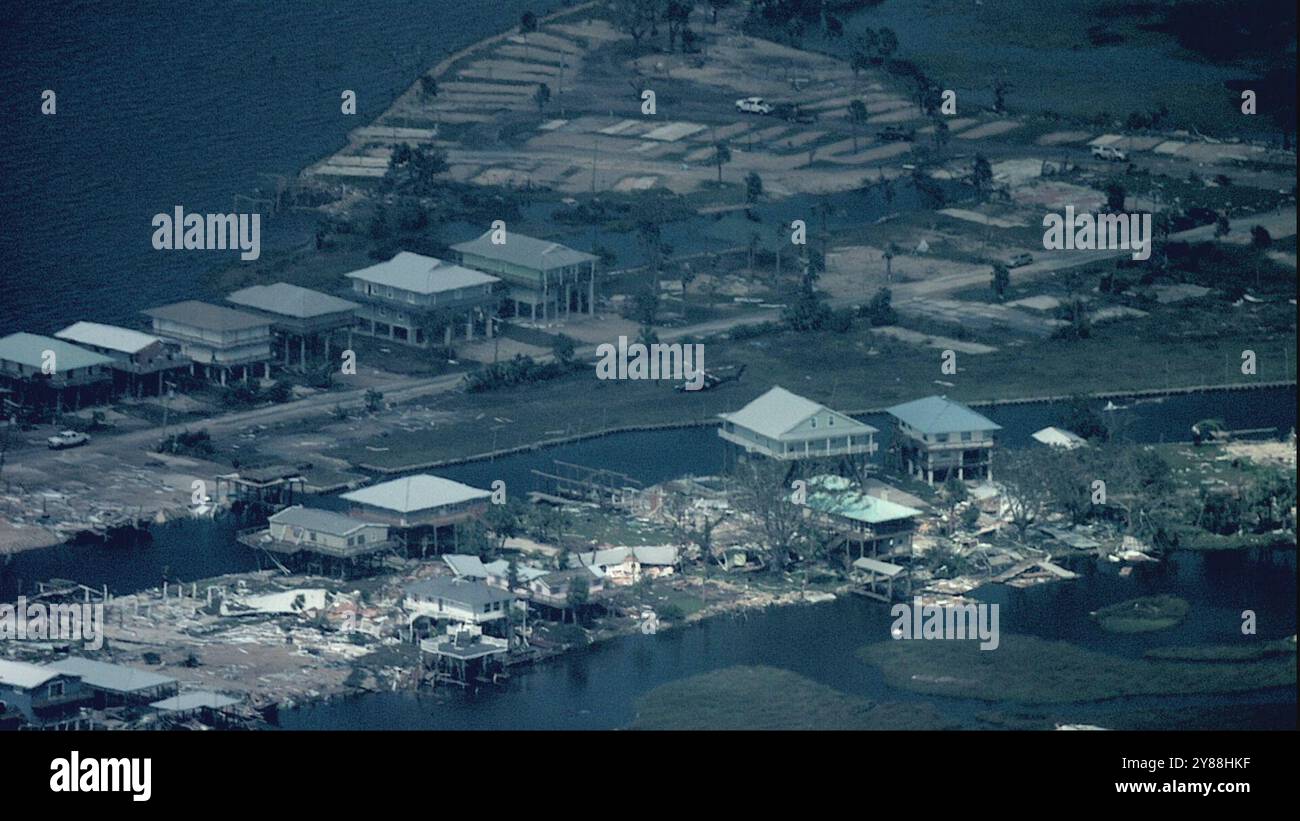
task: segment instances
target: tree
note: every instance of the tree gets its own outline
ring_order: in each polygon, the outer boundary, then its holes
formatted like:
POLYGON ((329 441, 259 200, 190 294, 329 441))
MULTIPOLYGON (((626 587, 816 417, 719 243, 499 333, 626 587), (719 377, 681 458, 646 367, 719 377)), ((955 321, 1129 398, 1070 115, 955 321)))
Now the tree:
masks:
POLYGON ((365 407, 368 412, 374 413, 383 408, 383 393, 373 388, 369 388, 366 392, 364 396, 365 407))
POLYGON ((895 242, 891 241, 886 246, 883 252, 882 256, 885 262, 886 274, 886 282, 892 283, 893 279, 892 265, 892 261, 897 255, 900 249, 895 242))
POLYGON ((718 21, 718 15, 720 10, 730 7, 735 0, 708 0, 712 13, 712 24, 716 26, 718 21))
POLYGON ((1003 456, 1000 470, 1002 494, 1008 514, 1023 542, 1028 529, 1039 519, 1049 495, 1044 481, 1046 472, 1044 464, 1047 457, 1044 451, 1036 449, 1007 451, 1003 456))
POLYGON ((713 164, 716 164, 719 187, 722 181, 722 166, 727 163, 731 162, 732 158, 731 150, 725 141, 719 141, 714 144, 713 164))
POLYGON ((761 541, 770 559, 771 569, 777 572, 783 571, 788 563, 795 544, 804 535, 805 521, 803 508, 793 500, 792 492, 786 481, 786 466, 778 462, 761 458, 747 460, 738 464, 730 479, 732 487, 731 501, 735 509, 745 515, 754 537, 761 541))
POLYGON ((1272 245, 1272 239, 1268 230, 1261 225, 1256 225, 1251 228, 1251 243, 1254 248, 1258 250, 1266 250, 1272 245))
POLYGON ((1005 80, 999 79, 995 81, 993 88, 994 96, 994 111, 997 113, 1005 113, 1006 110, 1005 105, 1006 94, 1013 87, 1005 80))
POLYGON ((520 535, 523 531, 523 513, 522 506, 513 501, 508 501, 504 504, 490 504, 483 517, 483 521, 493 534, 495 538, 495 550, 500 551, 504 549, 505 542, 509 539, 520 535))
POLYGON ((556 362, 566 367, 571 366, 574 360, 576 348, 575 340, 568 336, 563 334, 559 334, 553 337, 551 349, 556 362))
POLYGON ((1000 301, 1004 298, 1010 283, 1010 273, 1008 267, 1003 263, 999 261, 993 263, 992 284, 992 288, 996 297, 1000 301))
POLYGON ((881 287, 873 296, 863 311, 864 315, 872 326, 884 326, 896 324, 897 316, 891 305, 892 297, 890 289, 881 287))
POLYGON ((955 524, 958 506, 968 498, 969 494, 964 482, 960 480, 955 472, 950 472, 942 488, 949 518, 949 532, 955 524))
POLYGON ((438 192, 439 184, 437 177, 450 169, 444 151, 401 143, 394 146, 383 182, 384 187, 397 193, 420 197, 433 196, 438 192))
POLYGON ((745 178, 745 197, 747 205, 752 205, 757 204, 763 194, 763 181, 759 174, 751 171, 745 178))
POLYGON ((566 604, 573 612, 575 622, 579 620, 579 611, 590 601, 590 585, 584 575, 579 574, 574 576, 570 582, 566 598, 566 604))
POLYGON ((1231 229, 1229 220, 1226 214, 1219 214, 1216 219, 1214 235, 1216 239, 1229 235, 1231 229))
POLYGON ((615 28, 633 38, 635 52, 640 53, 643 37, 654 32, 663 0, 617 0, 611 6, 615 28))
POLYGON ((694 9, 694 0, 668 0, 663 12, 663 19, 668 23, 669 39, 669 52, 673 51, 679 34, 684 31, 689 21, 690 16, 694 9))
POLYGON ((992 189, 993 175, 990 162, 983 154, 977 154, 974 160, 972 171, 972 182, 978 195, 982 198, 992 189))
POLYGON ((544 84, 539 84, 535 92, 533 99, 538 108, 540 113, 549 102, 551 98, 551 92, 548 85, 544 84))
POLYGON ((525 10, 521 15, 519 29, 521 34, 526 36, 537 31, 537 18, 534 12, 530 10, 525 10))
POLYGON ((858 144, 859 132, 862 126, 867 120, 869 115, 864 102, 860 99, 854 99, 850 104, 848 108, 849 118, 854 127, 853 141, 855 154, 858 150, 858 144))
POLYGON ((933 141, 937 152, 942 153, 949 141, 951 132, 946 120, 936 117, 934 123, 933 141))
POLYGON ((1111 212, 1120 212, 1124 211, 1127 193, 1123 185, 1114 180, 1106 184, 1105 190, 1107 210, 1111 212))

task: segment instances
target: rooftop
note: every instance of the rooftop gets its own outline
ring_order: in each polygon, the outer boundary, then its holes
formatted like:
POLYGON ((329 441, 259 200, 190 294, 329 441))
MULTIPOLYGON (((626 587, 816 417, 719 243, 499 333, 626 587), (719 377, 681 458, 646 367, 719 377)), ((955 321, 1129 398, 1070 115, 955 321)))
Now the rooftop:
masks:
POLYGON ((270 522, 341 537, 349 535, 365 527, 373 525, 336 512, 294 505, 269 517, 270 522))
POLYGON ((592 262, 598 258, 551 241, 541 240, 514 232, 507 232, 504 243, 497 244, 492 241, 493 230, 488 230, 476 239, 450 246, 454 250, 463 254, 472 254, 535 270, 547 270, 592 262))
POLYGON ((57 677, 61 674, 52 668, 23 662, 4 659, 0 659, 0 687, 7 686, 25 690, 37 687, 57 677))
POLYGON ((849 480, 836 476, 816 476, 809 481, 810 490, 806 499, 807 506, 815 510, 870 524, 877 524, 905 519, 921 515, 923 511, 860 492, 849 480))
POLYGON ((256 315, 194 300, 189 300, 146 310, 142 312, 155 319, 160 319, 206 330, 231 331, 260 327, 269 327, 271 320, 256 315))
POLYGON ((78 657, 70 657, 65 659, 51 662, 46 666, 52 670, 81 677, 84 683, 94 688, 119 693, 130 693, 177 684, 175 679, 151 672, 130 667, 78 657))
POLYGON ((422 294, 431 294, 497 282, 497 277, 434 258, 403 250, 387 261, 347 274, 348 278, 354 279, 422 294))
POLYGON ((227 301, 246 307, 284 316, 302 319, 311 318, 356 310, 359 306, 355 303, 327 294, 287 283, 280 282, 269 285, 257 285, 238 290, 227 296, 227 301))
POLYGON ((210 709, 220 709, 238 704, 240 700, 217 693, 205 691, 195 691, 182 694, 151 703, 150 706, 162 712, 178 712, 194 710, 205 708, 210 709))
POLYGON ((341 498, 355 503, 402 513, 411 513, 491 497, 490 492, 429 474, 419 474, 385 482, 343 494, 341 498))
POLYGON ((939 434, 975 431, 991 431, 1000 430, 1001 426, 960 403, 941 396, 932 396, 889 407, 886 412, 924 434, 939 434))
POLYGON ((18 332, 0 339, 0 360, 10 361, 40 370, 44 362, 44 351, 52 351, 55 356, 54 364, 57 372, 96 366, 111 365, 112 359, 56 338, 22 332, 18 332))
POLYGON ((771 439, 779 438, 809 418, 820 413, 830 413, 842 420, 841 426, 836 428, 838 434, 874 433, 878 429, 776 386, 752 401, 736 412, 719 414, 721 418, 743 428, 754 431, 771 439))
POLYGON ((54 337, 70 342, 93 346, 129 354, 134 354, 152 345, 161 341, 158 337, 137 331, 121 327, 90 322, 79 321, 57 332, 54 337))
POLYGON ((406 585, 404 590, 407 595, 425 599, 433 599, 440 598, 464 604, 476 609, 485 604, 512 600, 514 596, 508 592, 480 581, 442 575, 435 575, 406 585))
POLYGON ((490 574, 479 556, 463 554, 447 554, 442 557, 444 561, 452 570, 456 576, 473 579, 485 579, 490 574))
POLYGON ((1073 432, 1053 426, 1049 426, 1032 434, 1033 439, 1043 444, 1069 449, 1073 449, 1087 444, 1086 440, 1073 432))

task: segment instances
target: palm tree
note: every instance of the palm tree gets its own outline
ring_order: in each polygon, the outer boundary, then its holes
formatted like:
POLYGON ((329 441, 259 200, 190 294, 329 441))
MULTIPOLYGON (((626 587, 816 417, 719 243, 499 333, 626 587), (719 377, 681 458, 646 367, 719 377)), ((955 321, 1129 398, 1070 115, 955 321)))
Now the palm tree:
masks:
POLYGON ((892 260, 896 255, 899 249, 895 242, 890 241, 887 245, 883 253, 883 257, 886 264, 886 281, 892 283, 892 260))

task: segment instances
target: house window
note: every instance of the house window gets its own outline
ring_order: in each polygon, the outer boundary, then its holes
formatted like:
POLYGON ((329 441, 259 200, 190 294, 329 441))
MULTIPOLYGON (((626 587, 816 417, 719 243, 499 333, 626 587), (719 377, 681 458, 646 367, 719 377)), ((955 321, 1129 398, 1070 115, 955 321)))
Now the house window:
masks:
POLYGON ((961 432, 961 441, 970 441, 973 435, 969 432, 961 432))
POLYGON ((482 610, 483 613, 490 613, 492 609, 491 603, 484 603, 482 610))
POLYGON ((832 416, 828 416, 827 422, 828 426, 833 426, 834 424, 834 417, 832 416))
POLYGON ((65 683, 62 681, 55 681, 57 682, 50 683, 47 688, 47 698, 55 698, 62 697, 65 692, 65 683))
POLYGON ((811 420, 810 427, 814 429, 817 427, 817 420, 814 416, 811 420))
POLYGON ((937 434, 935 437, 935 441, 942 443, 948 441, 948 434, 937 434))

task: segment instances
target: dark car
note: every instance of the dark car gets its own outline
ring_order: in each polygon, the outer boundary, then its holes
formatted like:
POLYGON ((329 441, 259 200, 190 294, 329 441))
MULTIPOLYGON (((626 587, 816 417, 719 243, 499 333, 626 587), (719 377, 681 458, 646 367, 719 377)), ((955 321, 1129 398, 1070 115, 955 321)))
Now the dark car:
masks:
POLYGON ((794 103, 783 102, 774 105, 772 115, 786 121, 798 123, 814 123, 818 121, 818 116, 816 112, 807 110, 794 103))
POLYGON ((905 141, 909 142, 914 140, 914 132, 896 127, 888 127, 877 133, 878 139, 888 142, 905 141))

